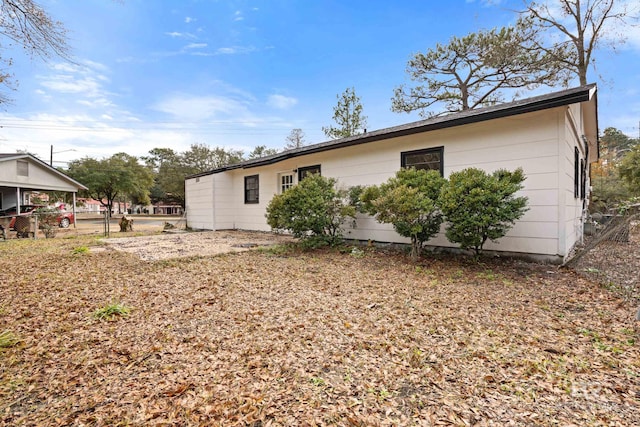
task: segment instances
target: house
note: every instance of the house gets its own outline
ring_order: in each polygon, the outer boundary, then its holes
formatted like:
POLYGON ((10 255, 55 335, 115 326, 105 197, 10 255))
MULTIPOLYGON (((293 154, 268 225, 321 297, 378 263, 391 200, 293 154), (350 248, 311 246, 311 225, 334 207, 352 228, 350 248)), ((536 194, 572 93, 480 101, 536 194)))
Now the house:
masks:
POLYGON ((20 205, 29 204, 30 194, 42 191, 68 192, 73 194, 73 211, 75 215, 76 195, 78 191, 88 189, 84 185, 74 180, 68 176, 32 155, 24 153, 14 153, 10 154, 0 154, 0 210, 17 207, 19 212, 20 205))
MULTIPOLYGON (((465 111, 308 146, 190 176, 185 181, 187 225, 192 228, 209 230, 236 229, 269 231, 265 216, 266 207, 274 195, 294 185, 310 173, 336 178, 340 186, 381 184, 403 166, 438 170, 445 176, 468 167, 476 167, 490 172, 502 168, 513 170, 522 166, 526 177, 521 195, 528 197, 528 211, 498 243, 486 243, 485 249, 509 253, 526 254, 538 259, 564 261, 576 243, 581 242, 588 200, 588 165, 598 159, 597 97, 595 84, 579 87, 485 108, 465 111)), ((409 243, 408 239, 401 237, 387 224, 379 224, 369 216, 358 216, 355 227, 347 228, 346 238, 386 242, 409 243)), ((436 246, 455 247, 441 233, 427 244, 436 246)))

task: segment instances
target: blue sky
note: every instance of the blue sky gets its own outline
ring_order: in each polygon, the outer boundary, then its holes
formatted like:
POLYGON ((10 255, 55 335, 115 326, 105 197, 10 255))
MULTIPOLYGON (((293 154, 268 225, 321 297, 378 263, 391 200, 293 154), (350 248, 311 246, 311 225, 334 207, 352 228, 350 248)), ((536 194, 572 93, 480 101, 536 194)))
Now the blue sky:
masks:
MULTIPOLYGON (((17 90, 7 94, 14 100, 0 112, 0 153, 24 149, 48 161, 51 144, 54 148, 54 165, 64 167, 67 161, 86 156, 101 158, 123 151, 139 157, 156 147, 167 147, 182 152, 192 143, 201 143, 249 151, 258 144, 281 149, 292 128, 303 128, 308 144, 325 141, 321 128, 330 124, 337 95, 352 86, 362 101, 369 131, 420 119, 416 116, 390 112, 394 87, 407 82, 406 63, 412 54, 448 41, 451 36, 506 25, 516 20, 513 11, 522 4, 517 0, 384 1, 372 0, 178 0, 95 0, 73 1, 40 0, 40 4, 69 30, 69 41, 75 62, 29 60, 18 51, 3 51, 3 56, 13 56, 17 90)), ((624 29, 628 43, 597 53, 598 70, 591 70, 590 80, 599 84, 600 128, 615 126, 631 136, 637 136, 640 117, 640 27, 624 29)), ((544 87, 531 95, 553 90, 544 87)))

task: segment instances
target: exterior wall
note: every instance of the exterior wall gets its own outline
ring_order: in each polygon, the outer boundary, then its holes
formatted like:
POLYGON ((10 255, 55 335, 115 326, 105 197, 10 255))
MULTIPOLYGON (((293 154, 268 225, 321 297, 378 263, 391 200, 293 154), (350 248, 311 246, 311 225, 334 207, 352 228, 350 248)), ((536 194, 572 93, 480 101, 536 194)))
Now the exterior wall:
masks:
POLYGON ((8 160, 0 162, 0 185, 19 187, 26 189, 34 189, 52 191, 77 192, 78 188, 74 186, 60 176, 45 168, 38 164, 27 159, 19 159, 22 161, 27 161, 29 164, 28 176, 17 176, 17 160, 8 160))
POLYGON ((235 187, 231 174, 216 174, 214 183, 215 217, 215 229, 236 229, 235 221, 236 217, 239 213, 234 207, 235 199, 243 197, 242 187, 235 187))
MULTIPOLYGON (((401 152, 444 146, 444 177, 468 167, 475 167, 491 172, 503 168, 511 170, 522 166, 526 177, 521 194, 529 198, 528 210, 504 238, 497 243, 488 242, 484 248, 491 250, 564 257, 582 229, 576 225, 581 215, 581 206, 573 197, 573 148, 576 138, 567 131, 566 106, 542 111, 411 135, 287 159, 276 164, 246 169, 237 169, 215 174, 216 186, 216 210, 225 210, 224 221, 216 221, 217 229, 232 228, 269 231, 265 216, 266 207, 271 199, 279 190, 279 173, 292 172, 302 167, 320 164, 322 176, 336 178, 341 186, 381 184, 400 170, 401 152), (260 186, 259 204, 244 204, 244 177, 259 174, 260 186), (218 191, 225 191, 223 198, 218 191)), ((364 240, 405 243, 409 241, 395 233, 390 225, 380 224, 368 216, 358 216, 355 228, 347 228, 345 237, 364 240)), ((196 203, 187 193, 188 224, 194 228, 193 211, 196 203)), ((441 233, 428 244, 436 246, 453 247, 441 233)), ((205 205, 211 201, 203 199, 200 204, 205 205)))
POLYGON ((188 226, 195 229, 215 230, 214 211, 214 181, 217 175, 208 175, 195 179, 189 179, 185 181, 185 186, 186 206, 188 226))
MULTIPOLYGON (((574 246, 582 241, 584 218, 587 208, 588 194, 583 198, 574 196, 574 183, 577 178, 580 187, 581 177, 575 178, 575 148, 578 148, 580 158, 588 165, 586 147, 582 137, 584 133, 584 125, 581 112, 580 105, 574 105, 567 109, 562 122, 562 132, 559 148, 559 167, 562 172, 560 176, 560 191, 558 204, 561 208, 561 215, 560 220, 563 232, 559 238, 558 253, 564 256, 568 255, 574 246)), ((587 181, 585 191, 589 192, 588 169, 586 175, 587 181)))

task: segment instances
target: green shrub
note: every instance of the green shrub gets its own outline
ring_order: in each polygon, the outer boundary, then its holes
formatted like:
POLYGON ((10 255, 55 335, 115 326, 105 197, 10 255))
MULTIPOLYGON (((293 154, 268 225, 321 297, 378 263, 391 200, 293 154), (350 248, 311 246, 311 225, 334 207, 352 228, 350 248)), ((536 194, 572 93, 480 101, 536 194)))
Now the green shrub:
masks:
POLYGON ((55 237, 59 228, 58 218, 60 214, 58 210, 54 208, 44 207, 35 210, 33 214, 36 214, 38 218, 38 228, 42 230, 46 238, 51 238, 55 237))
POLYGON ((338 190, 335 185, 337 180, 331 178, 327 178, 314 174, 308 176, 297 185, 274 197, 269 204, 266 211, 267 223, 275 230, 287 231, 292 233, 294 237, 304 240, 309 240, 315 244, 333 243, 340 240, 342 236, 342 225, 347 217, 355 218, 355 208, 347 203, 347 190, 338 190))
POLYGON ((415 261, 419 258, 424 243, 437 234, 443 219, 437 201, 440 191, 446 180, 436 171, 417 170, 413 168, 399 170, 395 176, 379 186, 368 187, 363 193, 361 197, 363 208, 376 218, 379 222, 392 224, 396 232, 400 235, 411 239, 411 259, 415 261))
POLYGON ((512 172, 502 169, 490 174, 475 168, 468 168, 451 174, 448 181, 443 187, 438 202, 447 220, 446 236, 453 243, 458 243, 462 249, 474 249, 477 256, 482 250, 486 240, 496 241, 505 235, 513 225, 526 211, 527 197, 515 197, 515 193, 523 188, 522 182, 526 179, 521 167, 512 172))

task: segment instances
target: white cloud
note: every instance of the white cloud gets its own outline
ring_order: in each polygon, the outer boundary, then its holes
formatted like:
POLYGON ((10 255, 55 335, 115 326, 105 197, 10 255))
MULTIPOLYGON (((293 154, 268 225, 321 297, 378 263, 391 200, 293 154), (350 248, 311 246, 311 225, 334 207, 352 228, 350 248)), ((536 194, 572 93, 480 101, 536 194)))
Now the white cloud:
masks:
POLYGON ((198 49, 205 48, 207 47, 207 43, 191 43, 186 46, 185 45, 185 49, 198 49))
POLYGON ((189 16, 185 17, 184 22, 188 24, 195 21, 196 19, 191 17, 187 17, 189 16))
POLYGON ((232 46, 230 47, 226 47, 218 48, 216 51, 217 54, 244 54, 253 52, 257 50, 255 47, 251 46, 245 46, 247 47, 239 46, 232 46))
POLYGON ((226 120, 232 117, 238 120, 243 121, 252 116, 247 107, 247 103, 241 100, 226 96, 218 96, 214 95, 206 96, 201 96, 177 93, 170 96, 164 99, 152 106, 155 110, 171 115, 173 117, 182 121, 193 122, 216 119, 217 120, 226 120))
POLYGON ((41 86, 47 89, 51 92, 56 92, 59 94, 71 94, 75 96, 83 96, 76 101, 92 104, 97 104, 103 106, 112 105, 107 99, 110 95, 103 85, 109 82, 109 78, 104 74, 100 73, 108 71, 108 67, 92 61, 84 61, 85 65, 65 63, 56 63, 51 66, 53 74, 37 76, 41 86))
POLYGON ((298 101, 296 98, 284 96, 284 95, 275 94, 269 96, 266 104, 274 108, 281 109, 287 109, 292 107, 298 103, 298 101))
POLYGON ((244 20, 244 17, 241 11, 240 12, 239 10, 234 13, 234 21, 240 21, 244 20))

